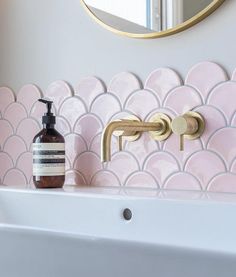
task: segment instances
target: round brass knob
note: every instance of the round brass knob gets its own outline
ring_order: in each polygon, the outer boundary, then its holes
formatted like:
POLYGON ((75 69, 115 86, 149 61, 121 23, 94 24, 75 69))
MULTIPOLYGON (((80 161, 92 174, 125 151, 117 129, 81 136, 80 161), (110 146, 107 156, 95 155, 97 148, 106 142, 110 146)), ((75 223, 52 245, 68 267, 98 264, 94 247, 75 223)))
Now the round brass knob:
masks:
POLYGON ((180 137, 180 151, 183 151, 184 147, 184 139, 194 140, 200 137, 204 131, 205 126, 205 122, 203 117, 198 113, 194 112, 188 112, 182 116, 176 117, 172 122, 171 127, 172 131, 180 137))
POLYGON ((178 135, 191 135, 197 132, 198 128, 198 122, 194 117, 182 116, 178 116, 180 117, 176 117, 172 122, 172 125, 171 123, 173 133, 177 134, 178 135))

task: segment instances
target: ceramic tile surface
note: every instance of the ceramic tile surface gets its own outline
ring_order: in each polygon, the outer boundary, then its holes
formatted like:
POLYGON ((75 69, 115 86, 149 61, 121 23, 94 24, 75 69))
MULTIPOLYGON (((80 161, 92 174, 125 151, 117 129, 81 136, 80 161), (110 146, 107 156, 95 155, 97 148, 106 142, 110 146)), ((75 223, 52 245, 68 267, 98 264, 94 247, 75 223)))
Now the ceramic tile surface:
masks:
POLYGON ((201 62, 190 69, 185 79, 181 78, 177 72, 169 68, 161 68, 154 70, 143 84, 134 74, 127 72, 120 73, 113 77, 107 86, 98 78, 91 76, 81 79, 73 89, 67 82, 60 80, 53 82, 44 93, 35 85, 24 85, 16 95, 7 87, 0 87, 0 183, 6 185, 32 185, 32 156, 31 149, 32 139, 41 128, 41 119, 46 107, 36 100, 41 97, 46 97, 54 101, 53 109, 57 116, 57 129, 65 136, 66 146, 66 184, 84 186, 96 186, 109 187, 114 186, 139 187, 145 187, 154 189, 229 192, 236 193, 236 69, 230 80, 223 67, 211 62, 201 62), (205 132, 200 139, 193 141, 186 141, 184 153, 179 151, 179 139, 173 134, 167 141, 159 143, 151 139, 148 134, 144 134, 137 142, 125 142, 123 151, 118 152, 116 138, 112 137, 112 162, 102 164, 100 160, 100 150, 101 134, 107 122, 133 114, 145 121, 157 112, 164 112, 172 118, 190 110, 197 111, 203 115, 206 121, 206 127, 205 132))

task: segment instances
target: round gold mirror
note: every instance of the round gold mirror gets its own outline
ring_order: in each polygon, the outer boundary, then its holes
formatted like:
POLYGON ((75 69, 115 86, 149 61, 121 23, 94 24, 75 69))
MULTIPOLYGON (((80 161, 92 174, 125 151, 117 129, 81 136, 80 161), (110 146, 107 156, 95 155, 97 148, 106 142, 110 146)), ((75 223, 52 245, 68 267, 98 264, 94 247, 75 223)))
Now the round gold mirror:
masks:
POLYGON ((204 19, 217 9, 225 0, 81 0, 82 4, 90 15, 100 24, 109 30, 122 35, 137 38, 150 38, 163 37, 180 32, 190 27, 204 19))

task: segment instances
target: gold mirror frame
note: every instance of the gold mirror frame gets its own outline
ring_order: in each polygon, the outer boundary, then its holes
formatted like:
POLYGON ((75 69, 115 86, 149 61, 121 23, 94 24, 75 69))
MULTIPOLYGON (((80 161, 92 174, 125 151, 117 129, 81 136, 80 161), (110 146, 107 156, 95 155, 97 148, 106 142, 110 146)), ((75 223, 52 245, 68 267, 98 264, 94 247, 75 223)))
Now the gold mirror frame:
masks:
POLYGON ((183 31, 193 26, 201 21, 207 17, 215 11, 218 7, 222 5, 225 0, 213 0, 211 4, 210 4, 204 9, 193 17, 181 24, 173 28, 160 32, 154 32, 146 34, 140 34, 130 33, 118 30, 108 25, 99 19, 89 8, 86 4, 84 0, 80 0, 80 1, 82 5, 90 16, 99 24, 108 30, 119 35, 135 38, 142 38, 146 39, 151 38, 158 38, 172 35, 183 31))

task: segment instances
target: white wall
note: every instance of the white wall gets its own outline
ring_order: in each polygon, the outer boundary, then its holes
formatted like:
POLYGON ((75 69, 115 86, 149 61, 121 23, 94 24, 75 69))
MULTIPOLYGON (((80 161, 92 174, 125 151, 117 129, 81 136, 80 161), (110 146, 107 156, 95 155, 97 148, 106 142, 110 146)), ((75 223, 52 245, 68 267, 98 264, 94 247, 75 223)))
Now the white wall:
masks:
POLYGON ((220 63, 230 71, 236 66, 236 17, 236 0, 226 0, 225 4, 210 17, 191 29, 176 35, 166 38, 150 40, 139 40, 118 36, 102 28, 91 19, 80 5, 79 0, 0 0, 0 11, 5 16, 0 16, 0 85, 8 85, 17 91, 24 83, 34 83, 45 89, 51 81, 62 79, 69 81, 72 85, 76 84, 79 78, 88 75, 97 75, 107 82, 116 73, 126 70, 136 73, 144 79, 154 69, 161 66, 167 66, 177 69, 183 76, 191 66, 202 60, 211 60, 220 63))

